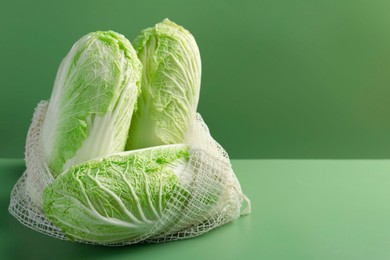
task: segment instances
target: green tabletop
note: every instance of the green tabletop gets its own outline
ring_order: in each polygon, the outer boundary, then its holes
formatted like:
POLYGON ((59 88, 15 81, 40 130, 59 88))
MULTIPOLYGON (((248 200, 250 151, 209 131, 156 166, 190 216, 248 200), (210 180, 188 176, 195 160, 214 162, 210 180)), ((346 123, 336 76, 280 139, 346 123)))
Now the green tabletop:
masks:
POLYGON ((201 236, 192 239, 161 244, 146 244, 115 248, 87 245, 56 240, 31 230, 19 223, 7 212, 10 190, 24 170, 24 161, 19 159, 0 159, 0 172, 2 179, 0 183, 0 259, 83 259, 262 259, 290 259, 309 260, 322 259, 365 260, 390 259, 390 160, 231 160, 244 191, 252 201, 252 214, 244 217, 201 236))

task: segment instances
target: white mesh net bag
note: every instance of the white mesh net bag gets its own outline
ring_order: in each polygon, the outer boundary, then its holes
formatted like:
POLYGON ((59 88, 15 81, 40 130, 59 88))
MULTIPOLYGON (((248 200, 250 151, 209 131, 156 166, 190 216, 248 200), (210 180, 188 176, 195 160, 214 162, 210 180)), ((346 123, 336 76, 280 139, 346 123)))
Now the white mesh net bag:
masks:
MULTIPOLYGON (((159 219, 153 226, 138 237, 114 242, 106 241, 89 241, 85 239, 71 239, 84 243, 117 246, 132 244, 140 242, 163 242, 194 237, 233 220, 242 215, 250 213, 250 200, 242 193, 240 185, 232 169, 227 153, 211 136, 206 125, 199 114, 197 114, 187 136, 187 143, 190 148, 190 157, 187 166, 182 169, 182 175, 189 183, 187 189, 189 195, 184 197, 182 193, 173 191, 172 195, 165 206, 159 219), (215 198, 214 204, 209 202, 210 198, 215 198), (242 211, 242 205, 245 200, 246 206, 242 211)), ((44 159, 42 152, 40 131, 48 106, 48 101, 41 101, 36 108, 27 136, 25 157, 26 165, 26 170, 13 188, 9 208, 10 213, 24 225, 47 235, 64 240, 69 240, 69 236, 64 233, 46 217, 43 208, 43 192, 47 186, 53 183, 54 179, 44 159)))

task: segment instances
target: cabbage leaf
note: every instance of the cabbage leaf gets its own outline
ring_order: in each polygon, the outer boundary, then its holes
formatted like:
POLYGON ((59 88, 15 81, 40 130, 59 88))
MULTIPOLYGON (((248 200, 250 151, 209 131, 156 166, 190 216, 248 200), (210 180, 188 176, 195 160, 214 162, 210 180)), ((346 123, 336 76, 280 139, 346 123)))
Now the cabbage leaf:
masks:
MULTIPOLYGON (((44 211, 47 217, 66 234, 69 239, 108 244, 129 240, 135 240, 151 231, 154 227, 167 228, 172 225, 173 218, 165 222, 162 218, 165 211, 178 205, 184 207, 189 195, 181 175, 188 164, 189 158, 189 151, 186 145, 176 144, 119 153, 99 159, 92 160, 72 167, 63 173, 49 186, 44 191, 44 211)), ((174 208, 175 213, 181 209, 174 208)))
POLYGON ((167 19, 153 27, 143 30, 133 43, 139 58, 143 65, 141 92, 137 102, 138 110, 134 113, 127 143, 126 150, 136 149, 166 144, 183 143, 189 126, 195 115, 199 98, 201 75, 201 63, 199 50, 194 38, 188 31, 167 19))
POLYGON ((47 113, 42 128, 42 142, 45 159, 55 177, 71 166, 99 156, 110 154, 124 150, 132 116, 138 94, 142 67, 130 42, 123 36, 112 31, 101 31, 88 34, 77 41, 60 65, 56 78, 47 113))

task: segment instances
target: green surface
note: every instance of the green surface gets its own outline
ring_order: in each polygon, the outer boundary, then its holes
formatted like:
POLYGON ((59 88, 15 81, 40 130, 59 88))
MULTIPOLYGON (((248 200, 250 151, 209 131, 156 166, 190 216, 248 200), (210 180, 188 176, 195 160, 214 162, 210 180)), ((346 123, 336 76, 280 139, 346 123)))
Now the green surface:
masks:
POLYGON ((380 0, 258 0, 217 0, 213 1, 199 0, 138 1, 112 0, 26 1, 2 0, 0 6, 0 69, 1 73, 0 94, 0 157, 22 157, 26 133, 34 107, 39 100, 49 98, 55 75, 60 62, 75 41, 88 32, 111 29, 123 33, 132 41, 142 28, 149 27, 167 17, 189 29, 197 40, 201 51, 203 67, 202 87, 199 109, 217 140, 228 150, 232 158, 390 158, 390 101, 390 18, 389 13, 390 1, 380 0))
POLYGON ((140 245, 112 248, 71 243, 54 239, 31 230, 21 225, 7 213, 9 194, 13 185, 24 170, 23 160, 9 160, 1 159, 0 164, 0 173, 2 177, 0 184, 0 259, 76 259, 220 259, 293 260, 381 260, 390 259, 390 188, 390 160, 233 160, 233 166, 245 192, 252 199, 252 214, 196 238, 162 244, 140 245))

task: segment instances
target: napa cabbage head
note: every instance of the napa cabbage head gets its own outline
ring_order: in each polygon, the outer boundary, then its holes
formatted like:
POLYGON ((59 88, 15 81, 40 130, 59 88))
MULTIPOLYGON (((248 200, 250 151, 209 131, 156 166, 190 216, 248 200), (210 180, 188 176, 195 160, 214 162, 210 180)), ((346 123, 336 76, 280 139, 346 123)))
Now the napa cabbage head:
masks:
POLYGON ((110 31, 101 31, 88 34, 77 41, 62 62, 58 70, 50 100, 48 109, 41 131, 44 156, 49 167, 55 177, 71 166, 99 156, 111 154, 117 152, 123 151, 126 143, 127 135, 136 101, 138 96, 142 65, 138 59, 135 51, 129 41, 123 35, 110 31))
POLYGON ((190 195, 187 189, 189 185, 186 181, 183 173, 189 163, 189 151, 186 145, 176 144, 119 153, 99 159, 95 159, 72 167, 63 173, 50 185, 45 189, 43 207, 45 215, 71 240, 85 241, 103 244, 119 243, 124 241, 135 240, 151 232, 161 232, 174 223, 174 219, 178 217, 181 210, 186 204, 190 195), (164 219, 164 212, 169 211, 173 214, 164 219))
POLYGON ((190 124, 195 115, 198 103, 201 79, 201 61, 198 47, 193 36, 184 28, 166 19, 162 22, 157 24, 153 27, 143 30, 133 43, 139 58, 143 65, 141 92, 137 102, 138 110, 133 116, 126 148, 128 150, 167 144, 183 143, 190 124))

